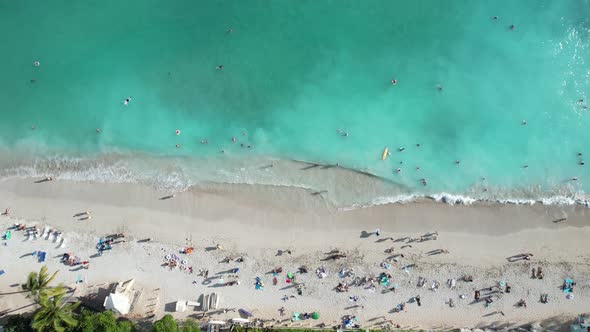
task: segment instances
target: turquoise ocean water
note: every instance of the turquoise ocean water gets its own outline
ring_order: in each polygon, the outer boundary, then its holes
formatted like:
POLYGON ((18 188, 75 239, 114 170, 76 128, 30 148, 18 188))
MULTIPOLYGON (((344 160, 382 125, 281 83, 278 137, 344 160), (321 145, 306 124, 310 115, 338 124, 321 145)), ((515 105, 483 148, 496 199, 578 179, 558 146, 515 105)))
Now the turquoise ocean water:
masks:
POLYGON ((225 1, 178 0, 78 1, 0 1, 1 50, 0 55, 0 176, 53 175, 57 177, 109 181, 148 181, 156 177, 174 188, 204 182, 256 183, 304 186, 320 190, 347 182, 347 178, 321 177, 306 181, 304 176, 258 167, 271 159, 300 160, 366 171, 383 178, 399 189, 359 192, 345 202, 362 204, 396 195, 449 193, 454 195, 518 199, 555 196, 581 200, 590 189, 590 165, 579 165, 590 152, 590 101, 590 2, 586 0, 410 1, 371 0, 225 1), (390 148, 391 156, 382 162, 383 148, 390 148), (132 96, 129 106, 122 105, 124 98, 132 96))

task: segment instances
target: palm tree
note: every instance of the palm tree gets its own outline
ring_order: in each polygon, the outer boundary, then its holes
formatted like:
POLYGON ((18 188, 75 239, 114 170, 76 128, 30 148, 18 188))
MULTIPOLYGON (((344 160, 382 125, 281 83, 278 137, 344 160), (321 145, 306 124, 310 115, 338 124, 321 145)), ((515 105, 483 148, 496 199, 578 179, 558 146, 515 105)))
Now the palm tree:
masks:
POLYGON ((24 285, 22 285, 23 289, 31 292, 30 296, 35 296, 44 290, 49 288, 49 284, 54 280, 58 271, 54 272, 50 277, 48 271, 47 266, 43 266, 38 274, 35 272, 30 272, 24 285))
POLYGON ((34 315, 32 327, 39 332, 53 330, 57 332, 64 332, 68 326, 72 327, 78 324, 73 312, 80 304, 79 302, 73 303, 69 303, 64 298, 67 292, 65 288, 61 285, 51 289, 46 289, 40 292, 39 293, 39 304, 42 308, 34 315))

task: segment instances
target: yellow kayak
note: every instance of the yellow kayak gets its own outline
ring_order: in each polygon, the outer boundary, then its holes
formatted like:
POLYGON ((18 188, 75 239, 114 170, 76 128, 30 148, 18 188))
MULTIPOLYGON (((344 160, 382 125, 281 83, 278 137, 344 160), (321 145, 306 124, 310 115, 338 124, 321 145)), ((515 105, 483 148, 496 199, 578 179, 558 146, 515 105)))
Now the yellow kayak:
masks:
POLYGON ((385 160, 386 159, 388 155, 389 149, 387 146, 383 152, 382 156, 382 160, 385 160))

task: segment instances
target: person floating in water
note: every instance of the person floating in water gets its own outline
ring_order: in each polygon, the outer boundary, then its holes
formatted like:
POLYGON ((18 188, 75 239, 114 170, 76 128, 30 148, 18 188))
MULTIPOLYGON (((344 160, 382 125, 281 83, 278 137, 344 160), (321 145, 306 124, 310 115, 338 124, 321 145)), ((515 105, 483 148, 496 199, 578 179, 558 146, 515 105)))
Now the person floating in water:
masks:
POLYGON ((176 135, 180 135, 181 133, 182 132, 178 129, 175 131, 176 135))
POLYGON ((217 70, 221 70, 225 67, 223 65, 219 65, 217 66, 216 67, 217 70))
POLYGON ((233 30, 231 27, 227 29, 226 32, 227 34, 228 32, 228 34, 233 32, 233 30))
POLYGON ((392 79, 391 83, 392 81, 392 85, 397 85, 398 81, 397 79, 392 79))
POLYGON ((127 97, 123 102, 124 105, 126 106, 130 103, 132 99, 131 97, 127 97))
POLYGON ((40 66, 40 62, 38 61, 34 61, 34 65, 35 67, 39 67, 40 66))

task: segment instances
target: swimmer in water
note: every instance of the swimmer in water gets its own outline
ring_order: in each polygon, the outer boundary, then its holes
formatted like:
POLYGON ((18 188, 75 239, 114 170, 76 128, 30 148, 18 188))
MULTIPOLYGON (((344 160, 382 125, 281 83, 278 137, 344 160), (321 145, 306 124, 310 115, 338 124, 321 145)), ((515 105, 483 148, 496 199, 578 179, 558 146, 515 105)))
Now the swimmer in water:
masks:
POLYGON ((235 143, 236 142, 236 138, 234 137, 232 137, 232 142, 235 143))
POLYGON ((427 180, 424 178, 421 179, 423 186, 427 186, 427 180))
POLYGON ((346 131, 343 135, 343 136, 348 137, 349 135, 348 131, 347 133, 346 131))
POLYGON ((571 178, 572 181, 576 181, 579 179, 576 177, 571 178))
POLYGON ((392 79, 391 83, 392 81, 392 85, 397 85, 398 81, 397 79, 392 79))
POLYGON ((585 162, 584 161, 580 161, 579 164, 580 165, 585 165, 585 162))
POLYGON ((400 165, 403 164, 403 161, 400 161, 399 163, 400 165))
POLYGON ((527 125, 527 121, 526 120, 522 120, 521 125, 524 125, 522 126, 527 125))
POLYGON ((530 165, 527 164, 523 165, 523 168, 528 168, 528 166, 530 165))
POLYGON ((208 140, 207 139, 203 139, 202 141, 201 139, 201 144, 208 144, 208 140))
POLYGON ((40 66, 40 62, 38 61, 34 61, 34 65, 35 67, 39 67, 40 66))
POLYGON ((439 91, 444 91, 444 86, 443 85, 439 85, 438 88, 439 91))
POLYGON ((180 148, 182 146, 180 144, 176 144, 176 148, 180 148))
POLYGON ((405 147, 402 147, 398 148, 398 151, 401 152, 405 150, 405 147))
POLYGON ((417 142, 416 147, 420 147, 421 145, 422 144, 418 143, 417 142))
POLYGON ((421 169, 420 166, 416 166, 416 170, 419 171, 421 169))
POLYGON ((176 135, 180 135, 181 133, 181 131, 177 129, 176 132, 175 130, 176 135))
POLYGON ((493 16, 492 19, 494 20, 498 20, 499 17, 497 16, 493 16))
POLYGON ((96 128, 96 132, 99 133, 101 133, 101 129, 100 128, 96 128))
POLYGON ((577 156, 582 156, 582 154, 583 153, 579 152, 578 151, 577 156))
POLYGON ((130 97, 126 98, 123 102, 123 103, 126 107, 130 102, 132 99, 133 98, 130 97))
POLYGON ((217 70, 221 70, 225 67, 223 65, 219 65, 217 66, 216 67, 217 70))
POLYGON ((455 162, 458 166, 459 165, 461 161, 460 160, 456 160, 455 162))
POLYGON ((578 103, 584 103, 584 99, 580 99, 579 101, 578 99, 578 103))
POLYGON ((34 126, 33 124, 31 127, 31 130, 35 130, 36 128, 35 124, 34 126))
POLYGON ((402 172, 401 171, 401 168, 397 168, 396 171, 398 173, 402 172))
POLYGON ((233 30, 231 27, 227 29, 226 32, 227 34, 228 32, 228 34, 233 32, 233 30))
POLYGON ((516 28, 514 24, 513 24, 512 25, 511 24, 509 28, 511 29, 509 30, 515 30, 516 28))

